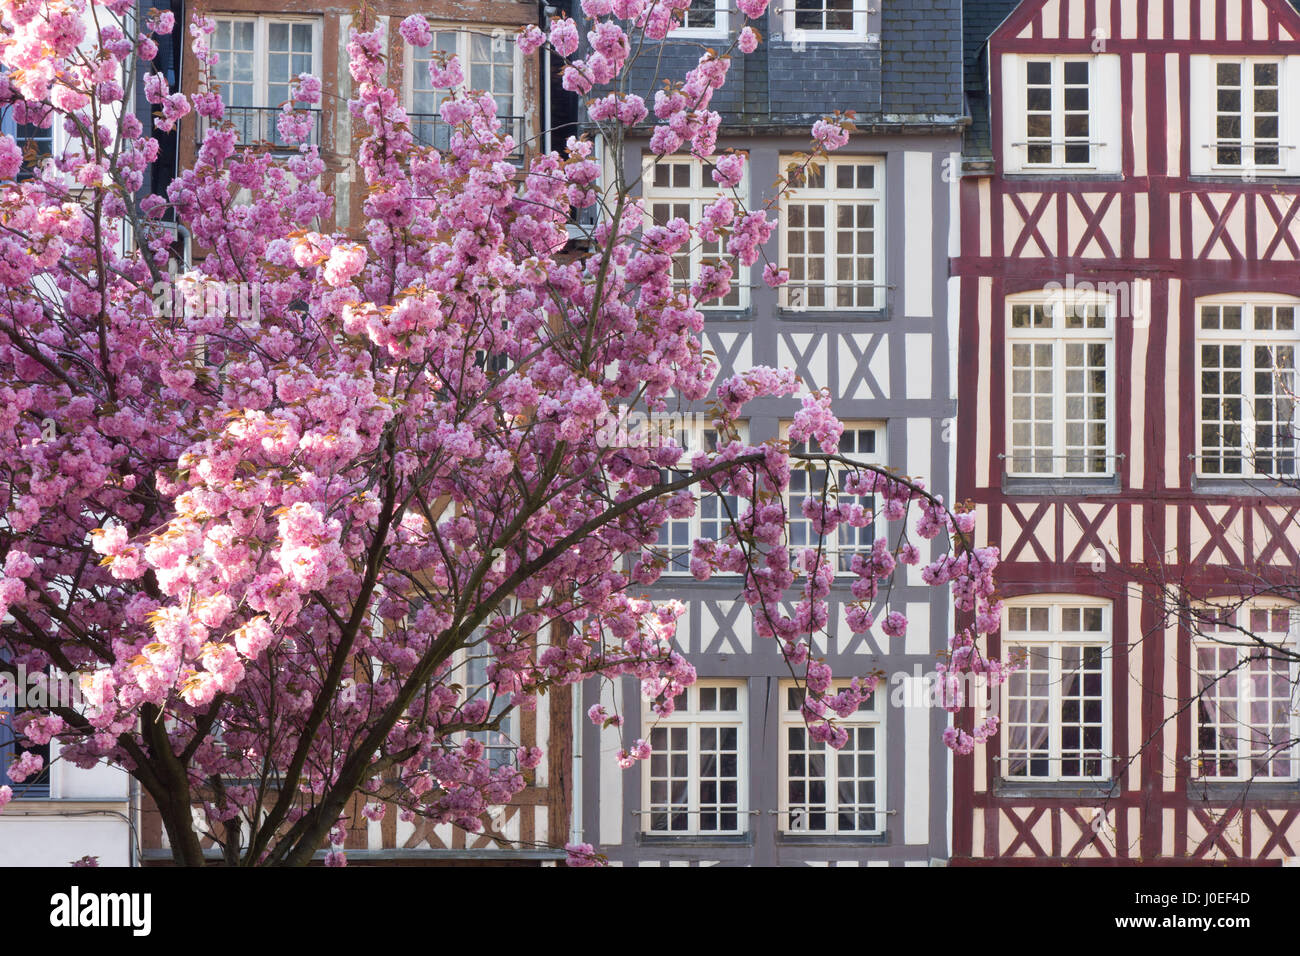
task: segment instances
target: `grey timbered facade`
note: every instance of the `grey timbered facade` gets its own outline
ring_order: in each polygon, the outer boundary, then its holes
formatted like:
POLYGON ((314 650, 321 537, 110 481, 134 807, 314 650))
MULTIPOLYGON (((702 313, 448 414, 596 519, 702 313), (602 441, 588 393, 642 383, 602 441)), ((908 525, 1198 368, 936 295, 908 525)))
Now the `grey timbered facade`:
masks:
MULTIPOLYGON (((778 291, 761 283, 761 264, 738 275, 739 288, 708 314, 705 336, 725 376, 751 365, 792 366, 809 388, 829 387, 846 428, 841 450, 923 479, 951 500, 956 364, 955 304, 948 296, 949 223, 954 214, 951 175, 962 125, 960 0, 786 0, 772 5, 758 52, 737 59, 714 104, 724 115, 719 147, 748 151, 747 206, 759 209, 792 154, 808 149, 810 124, 833 111, 855 111, 858 130, 817 178, 783 199, 771 248, 791 271, 791 283, 778 291)), ((829 624, 817 647, 840 677, 885 672, 870 705, 845 724, 851 742, 838 753, 808 742, 788 669, 774 641, 756 637, 735 575, 697 582, 678 557, 648 593, 687 604, 676 638, 698 670, 699 680, 664 721, 645 711, 636 681, 584 685, 582 711, 600 702, 625 718, 623 734, 577 722, 574 836, 621 865, 928 865, 948 858, 949 757, 940 737, 949 717, 919 690, 950 634, 950 596, 923 584, 913 568, 897 579, 888 604, 910 618, 906 636, 853 635, 844 624, 848 579, 833 592, 829 624), (653 756, 624 770, 616 762, 617 748, 640 737, 652 743, 653 756)), ((745 22, 730 0, 694 4, 687 29, 650 55, 629 89, 652 92, 661 77, 681 76, 708 46, 723 50, 745 22)), ((717 195, 705 169, 685 156, 654 160, 642 143, 628 148, 625 175, 639 179, 652 216, 680 215, 717 195)), ((747 425, 752 442, 780 436, 799 405, 794 399, 752 402, 747 425)), ((697 516, 670 527, 662 543, 672 555, 721 526, 716 503, 704 501, 697 516)), ((845 550, 874 537, 869 528, 845 550)), ((793 544, 807 529, 796 519, 793 544)), ((804 497, 795 486, 792 515, 804 497)), ((681 269, 698 267, 703 250, 681 269)))

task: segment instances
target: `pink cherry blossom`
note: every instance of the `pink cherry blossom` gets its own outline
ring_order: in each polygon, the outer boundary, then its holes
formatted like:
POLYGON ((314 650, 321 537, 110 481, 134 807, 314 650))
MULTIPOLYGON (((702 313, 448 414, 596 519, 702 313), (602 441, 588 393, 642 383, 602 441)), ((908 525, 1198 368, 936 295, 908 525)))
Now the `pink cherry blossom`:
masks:
POLYGON ((356 244, 340 244, 333 247, 323 268, 323 277, 330 286, 339 286, 359 274, 364 267, 366 260, 365 248, 356 244))
POLYGON ((849 132, 840 123, 827 120, 820 120, 813 124, 812 130, 813 138, 827 150, 834 150, 846 145, 849 139, 849 132))
POLYGON ((552 46, 561 57, 568 57, 577 50, 579 43, 579 32, 575 21, 566 16, 554 21, 549 33, 549 39, 552 46))
POLYGON ((403 39, 409 44, 416 47, 426 47, 432 42, 432 31, 426 18, 415 13, 405 18, 399 26, 399 32, 403 39))
MULTIPOLYGON (((290 151, 244 143, 225 116, 211 17, 195 18, 187 32, 197 72, 181 94, 150 63, 170 16, 140 23, 117 13, 96 23, 60 2, 9 4, 0 51, 16 120, 66 130, 67 152, 14 183, 23 161, 13 137, 0 135, 0 178, 7 183, 0 248, 0 482, 7 490, 0 616, 22 624, 2 631, 0 650, 32 671, 70 668, 80 675, 85 712, 20 712, 12 723, 25 744, 57 743, 61 760, 126 767, 166 817, 176 862, 200 865, 207 834, 246 863, 346 865, 347 834, 388 816, 479 833, 537 777, 548 756, 536 741, 508 739, 509 713, 549 706, 555 692, 589 679, 637 682, 655 720, 673 716, 697 673, 681 651, 682 601, 642 595, 664 570, 655 544, 667 522, 692 520, 706 492, 735 501, 735 525, 689 546, 691 575, 730 574, 755 626, 807 688, 803 710, 813 740, 844 746, 843 720, 875 689, 874 679, 835 674, 819 655, 839 563, 790 539, 793 519, 827 535, 874 526, 877 540, 848 554, 849 629, 903 635, 907 624, 889 579, 921 555, 902 535, 936 541, 921 580, 950 591, 964 627, 950 636, 944 675, 1003 681, 1012 669, 980 651, 1002 615, 993 580, 999 552, 973 543, 974 514, 947 506, 919 483, 846 456, 835 465, 845 495, 873 496, 875 504, 805 498, 792 516, 785 505, 794 467, 824 468, 843 431, 825 391, 802 395, 793 371, 758 365, 719 379, 699 306, 725 296, 762 258, 769 285, 789 276, 767 258, 777 221, 766 205, 746 206, 743 153, 715 154, 722 115, 710 105, 729 77, 731 58, 708 50, 653 95, 624 88, 633 42, 670 35, 686 4, 583 0, 586 58, 564 63, 562 84, 586 96, 591 117, 608 128, 644 125, 652 154, 692 152, 712 165, 716 190, 693 217, 653 223, 642 199, 602 180, 605 157, 588 137, 529 152, 524 169, 491 95, 464 89, 460 64, 435 52, 428 73, 450 134, 437 148, 418 141, 389 71, 389 37, 378 27, 345 37, 355 142, 334 145, 362 182, 353 222, 340 222, 304 106, 325 100, 319 78, 297 76, 276 127, 290 151), (680 447, 611 437, 632 396, 652 412, 680 403, 710 408, 720 443, 683 463, 680 447), (139 67, 159 131, 202 116, 194 158, 162 195, 136 201, 161 146, 122 103, 123 77, 139 67), (741 426, 755 401, 792 407, 789 441, 746 442, 741 426), (721 243, 726 255, 705 263, 683 289, 672 262, 701 242, 721 243), (571 242, 572 224, 600 205, 590 246, 571 242), (179 262, 175 223, 204 255, 179 262), (277 779, 272 800, 247 783, 271 768, 277 779)), ((598 704, 587 712, 622 767, 652 758, 649 735, 625 741, 623 717, 598 704)), ((520 31, 519 49, 574 56, 581 42, 575 19, 520 31)), ((815 158, 844 143, 848 120, 823 120, 812 131, 815 158)), ((432 28, 417 14, 398 28, 405 43, 427 47, 432 28)), ((958 750, 987 741, 996 721, 950 734, 958 750)), ((17 782, 45 769, 29 749, 8 770, 17 782)), ((567 847, 572 866, 600 862, 589 844, 567 847)), ((739 0, 747 18, 765 16, 765 0, 739 0)), ((759 37, 748 27, 736 44, 743 54, 759 37)))
POLYGON ((535 54, 546 42, 547 38, 545 33, 535 24, 529 24, 522 28, 516 38, 516 43, 525 56, 535 54))

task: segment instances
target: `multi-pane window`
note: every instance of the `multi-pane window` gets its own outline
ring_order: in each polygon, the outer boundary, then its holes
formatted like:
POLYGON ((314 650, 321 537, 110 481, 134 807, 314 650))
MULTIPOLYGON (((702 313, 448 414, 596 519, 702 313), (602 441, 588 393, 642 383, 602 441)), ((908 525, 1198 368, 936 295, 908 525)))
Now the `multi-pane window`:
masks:
POLYGON ((727 32, 729 15, 729 0, 691 0, 690 6, 683 12, 682 27, 676 35, 682 35, 682 31, 697 31, 702 34, 718 34, 727 32))
MULTIPOLYGON (((712 166, 693 157, 676 155, 647 160, 644 168, 643 185, 649 216, 656 224, 663 225, 676 217, 692 224, 700 222, 704 209, 724 193, 712 180, 712 166)), ((748 306, 748 270, 725 251, 725 236, 709 243, 694 235, 690 242, 679 250, 673 261, 674 286, 685 291, 698 276, 704 265, 717 265, 725 261, 733 271, 728 295, 699 304, 704 309, 741 309, 748 306)), ((747 199, 748 175, 735 189, 742 199, 747 199)))
MULTIPOLYGON (((213 78, 220 85, 226 105, 224 118, 238 128, 242 143, 267 142, 282 146, 276 123, 284 103, 291 100, 293 83, 304 73, 318 75, 319 20, 299 18, 240 17, 218 16, 210 48, 220 57, 213 69, 213 78)), ((303 103, 296 108, 311 110, 318 119, 316 107, 303 103)), ((318 129, 313 128, 310 139, 317 142, 318 129)))
POLYGON ((434 86, 430 68, 439 53, 458 57, 468 89, 487 92, 493 97, 503 132, 513 136, 518 147, 523 147, 524 132, 521 111, 518 107, 521 94, 517 48, 512 38, 513 32, 503 28, 477 27, 473 30, 434 30, 432 44, 424 49, 412 48, 409 75, 410 120, 413 136, 423 145, 446 149, 450 146, 451 128, 441 121, 440 106, 451 90, 434 86))
POLYGON ((800 38, 823 39, 861 39, 867 36, 868 0, 787 0, 783 6, 786 39, 796 41, 800 38))
POLYGON ((1057 295, 1009 302, 1008 323, 1008 381, 1009 473, 1015 475, 1101 476, 1112 473, 1111 431, 1113 338, 1112 304, 1108 299, 1057 295))
MULTIPOLYGON (((26 688, 18 678, 24 673, 20 670, 18 675, 7 674, 6 679, 0 682, 0 786, 10 786, 16 797, 48 797, 50 790, 50 771, 51 744, 36 745, 20 744, 13 727, 14 716, 23 710, 22 704, 25 699, 19 694, 26 688), (14 782, 8 775, 8 768, 25 752, 30 752, 42 758, 43 766, 39 773, 30 775, 20 783, 14 782)), ((12 657, 5 648, 0 648, 0 661, 9 661, 12 657)), ((29 684, 32 678, 26 677, 29 684)))
MULTIPOLYGON (((696 539, 720 540, 730 529, 732 521, 739 517, 741 502, 735 494, 722 495, 699 485, 692 489, 697 500, 695 514, 685 518, 669 518, 660 528, 655 554, 666 561, 663 574, 689 574, 692 545, 696 539)), ((673 418, 662 428, 662 438, 671 437, 683 451, 679 467, 689 470, 691 460, 697 452, 717 450, 719 437, 716 430, 673 418)), ((665 468, 660 477, 665 483, 683 474, 665 468)), ((747 429, 740 423, 740 439, 747 439, 747 429)))
POLYGON ((41 160, 55 153, 55 141, 56 129, 61 123, 57 120, 45 128, 30 122, 18 123, 14 120, 11 109, 5 109, 0 117, 0 131, 13 137, 19 149, 23 152, 24 161, 17 178, 22 179, 31 175, 34 168, 41 160))
POLYGON ((1024 102, 1026 141, 1026 166, 1090 166, 1093 160, 1092 79, 1093 63, 1087 59, 1033 58, 1025 62, 1024 102))
POLYGON ((20 745, 12 726, 15 711, 0 700, 0 786, 10 786, 16 797, 47 797, 50 791, 50 768, 51 748, 49 744, 39 745, 20 745), (21 783, 15 783, 8 776, 8 768, 23 752, 31 752, 42 758, 43 766, 41 772, 29 776, 21 783))
POLYGON ((1282 165, 1281 118, 1279 97, 1281 61, 1248 59, 1214 62, 1215 102, 1215 140, 1212 147, 1216 165, 1227 167, 1277 167, 1282 165))
POLYGON ((1197 697, 1197 752, 1194 764, 1198 777, 1226 780, 1294 780, 1300 777, 1300 762, 1293 751, 1300 733, 1296 662, 1286 653, 1252 644, 1242 630, 1282 651, 1295 649, 1291 639, 1296 617, 1295 607, 1255 603, 1232 609, 1210 609, 1199 614, 1194 647, 1197 697))
POLYGON ((661 719, 647 709, 643 717, 650 729, 648 738, 652 751, 647 765, 643 764, 644 830, 653 833, 689 835, 741 833, 747 829, 746 767, 746 687, 741 681, 718 682, 702 681, 690 687, 677 699, 675 712, 661 719))
POLYGON ((54 129, 53 125, 43 128, 31 123, 15 124, 14 139, 24 154, 25 164, 35 165, 42 159, 53 154, 54 134, 54 129))
POLYGON ((789 283, 782 288, 782 306, 794 310, 818 310, 841 309, 872 310, 884 308, 883 161, 862 158, 842 158, 797 173, 791 182, 794 189, 782 207, 782 254, 790 274, 789 283))
MULTIPOLYGON (((858 528, 843 522, 829 535, 820 535, 814 529, 812 521, 803 515, 802 504, 808 497, 820 502, 824 499, 828 505, 843 504, 860 504, 866 511, 874 511, 875 496, 857 496, 837 493, 845 480, 854 470, 839 464, 828 467, 818 466, 811 471, 800 468, 792 469, 787 495, 788 527, 788 543, 794 557, 803 549, 820 547, 840 574, 848 572, 853 554, 870 552, 875 540, 874 521, 858 528)), ((839 445, 840 454, 851 459, 872 464, 881 464, 884 439, 884 427, 878 424, 845 422, 839 445)), ((791 445, 791 453, 803 453, 811 450, 805 442, 791 445)), ((783 426, 783 435, 789 426, 783 426)))
POLYGON ((802 711, 803 690, 785 682, 780 687, 781 698, 782 786, 781 827, 785 832, 823 834, 877 834, 885 830, 883 731, 876 694, 860 705, 856 714, 836 721, 848 734, 848 740, 838 752, 826 744, 811 739, 802 711))
POLYGON ((520 712, 509 709, 511 694, 499 694, 489 681, 487 668, 492 658, 491 646, 485 640, 466 650, 463 679, 470 700, 482 699, 490 703, 489 719, 505 713, 498 728, 493 730, 472 731, 467 734, 468 738, 477 740, 485 746, 484 758, 493 769, 503 766, 513 766, 517 763, 516 750, 519 745, 518 721, 520 712))
POLYGON ((1296 409, 1296 352, 1300 339, 1295 322, 1299 300, 1273 296, 1249 300, 1200 302, 1198 340, 1200 473, 1209 476, 1291 476, 1297 473, 1296 409))
POLYGON ((1023 665, 1011 674, 1006 685, 1002 764, 1003 776, 1008 780, 1043 781, 1083 780, 1105 777, 1109 768, 1109 664, 1111 644, 1111 605, 1090 599, 1065 599, 1050 602, 1031 600, 1008 602, 1002 636, 1005 657, 1023 665))

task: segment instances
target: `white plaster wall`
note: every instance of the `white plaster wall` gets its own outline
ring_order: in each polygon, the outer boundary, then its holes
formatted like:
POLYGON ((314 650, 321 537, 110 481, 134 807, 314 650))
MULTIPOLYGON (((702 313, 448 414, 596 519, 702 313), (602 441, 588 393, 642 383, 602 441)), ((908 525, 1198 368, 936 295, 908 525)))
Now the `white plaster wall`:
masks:
POLYGON ((127 801, 129 777, 122 769, 101 763, 90 769, 82 769, 59 759, 52 766, 51 796, 68 799, 113 799, 127 801))
MULTIPOLYGON (((29 866, 65 866, 86 855, 98 856, 100 867, 129 865, 130 830, 125 818, 106 814, 110 808, 78 805, 75 811, 94 815, 74 816, 50 811, 59 809, 74 810, 71 806, 64 808, 52 807, 49 802, 31 803, 15 800, 0 813, 0 867, 29 866)), ((128 806, 111 804, 112 810, 125 815, 128 806)))

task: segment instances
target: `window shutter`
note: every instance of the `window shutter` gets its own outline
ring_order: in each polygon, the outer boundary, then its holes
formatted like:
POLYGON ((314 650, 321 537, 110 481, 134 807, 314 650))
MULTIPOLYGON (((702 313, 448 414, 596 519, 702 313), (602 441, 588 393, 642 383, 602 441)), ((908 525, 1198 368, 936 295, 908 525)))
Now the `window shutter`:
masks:
POLYGON ((1000 114, 1002 122, 1002 164, 1004 173, 1017 173, 1023 170, 1027 153, 1023 145, 1027 134, 1025 112, 1025 61, 1023 57, 1007 53, 1001 59, 1002 73, 1000 114))
POLYGON ((1282 146, 1281 159, 1286 176, 1300 176, 1300 116, 1296 115, 1300 107, 1300 56, 1283 57, 1280 73, 1279 105, 1281 114, 1281 124, 1280 134, 1282 146))
POLYGON ((1215 137, 1214 114, 1216 96, 1212 81, 1213 71, 1210 56, 1194 55, 1190 57, 1190 88, 1186 92, 1186 100, 1189 105, 1190 122, 1188 131, 1189 141, 1190 165, 1189 173, 1193 175, 1209 175, 1212 171, 1214 152, 1209 145, 1215 137))
POLYGON ((1125 132, 1122 111, 1117 105, 1122 102, 1120 56, 1116 54, 1098 56, 1095 61, 1095 77, 1091 92, 1093 99, 1092 115, 1095 123, 1093 134, 1096 142, 1102 144, 1097 147, 1096 162, 1097 172, 1117 174, 1122 171, 1122 150, 1125 132))

